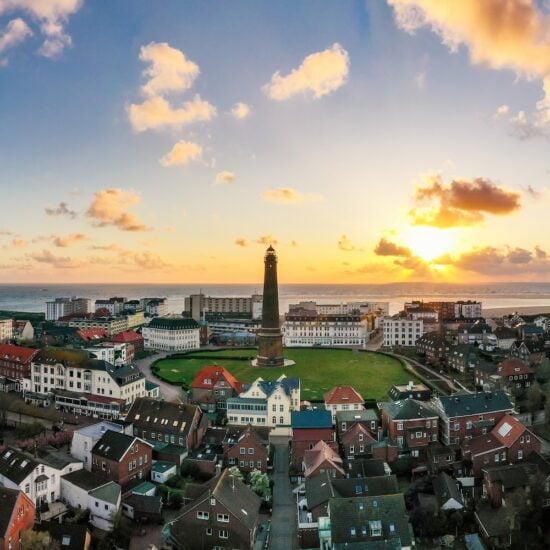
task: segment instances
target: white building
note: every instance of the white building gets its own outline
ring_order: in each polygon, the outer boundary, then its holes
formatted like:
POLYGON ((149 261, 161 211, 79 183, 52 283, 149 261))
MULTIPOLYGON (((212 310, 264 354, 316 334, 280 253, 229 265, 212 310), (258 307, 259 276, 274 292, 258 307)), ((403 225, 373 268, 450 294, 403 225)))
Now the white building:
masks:
POLYGON ((169 312, 167 300, 166 298, 143 298, 142 301, 143 308, 147 316, 153 317, 160 316, 166 316, 169 312))
POLYGON ((125 303, 127 302, 127 298, 123 297, 115 297, 107 299, 100 299, 95 301, 95 311, 102 309, 108 310, 110 315, 114 317, 120 314, 125 308, 125 303))
POLYGON ((200 348, 200 325, 193 319, 184 318, 179 316, 154 317, 149 324, 142 329, 145 348, 169 351, 191 350, 200 348))
POLYGON ((5 343, 13 338, 13 319, 0 319, 0 343, 5 343))
POLYGON ((379 312, 383 315, 388 315, 389 311, 389 302, 376 302, 363 301, 359 302, 352 302, 337 304, 317 304, 316 308, 317 314, 326 315, 332 314, 337 315, 346 315, 355 314, 366 315, 366 314, 379 312))
POLYGON ((97 359, 106 361, 116 366, 126 365, 128 362, 127 343, 103 342, 82 349, 89 352, 94 357, 97 359))
POLYGON ((290 426, 291 412, 300 410, 300 378, 290 378, 282 375, 275 381, 266 381, 261 378, 257 379, 238 396, 227 400, 227 416, 229 424, 264 426, 270 427, 283 426, 290 426))
POLYGON ((104 433, 108 430, 114 431, 120 433, 124 433, 128 435, 132 435, 132 429, 131 425, 125 426, 107 421, 103 421, 98 423, 83 427, 74 431, 71 443, 71 448, 70 452, 73 457, 83 462, 85 470, 91 471, 91 451, 94 445, 100 440, 104 433))
POLYGON ((112 481, 108 481, 97 475, 85 470, 81 470, 61 476, 61 490, 62 500, 73 508, 90 510, 90 523, 100 529, 107 531, 112 530, 113 526, 112 518, 119 509, 121 504, 121 486, 112 481))
POLYGON ((233 314, 245 314, 250 316, 254 319, 260 319, 262 314, 262 303, 263 299, 262 295, 254 294, 249 297, 237 297, 233 296, 227 297, 212 297, 201 294, 195 294, 185 298, 185 312, 195 320, 199 321, 209 314, 215 314, 229 316, 233 314))
POLYGON ((76 314, 86 314, 92 311, 91 299, 74 297, 70 298, 56 298, 55 300, 46 302, 46 321, 54 321, 64 316, 76 314))
POLYGON ((400 346, 411 347, 415 345, 417 340, 424 334, 424 320, 415 320, 405 317, 398 317, 383 317, 383 347, 389 347, 400 346))
POLYGON ((323 315, 311 315, 297 316, 288 314, 282 326, 285 346, 302 346, 306 347, 319 346, 343 346, 364 347, 368 341, 367 320, 358 315, 335 315, 331 314, 323 315))
POLYGON ((478 319, 482 317, 482 303, 475 301, 459 301, 455 303, 455 318, 474 319, 478 319))

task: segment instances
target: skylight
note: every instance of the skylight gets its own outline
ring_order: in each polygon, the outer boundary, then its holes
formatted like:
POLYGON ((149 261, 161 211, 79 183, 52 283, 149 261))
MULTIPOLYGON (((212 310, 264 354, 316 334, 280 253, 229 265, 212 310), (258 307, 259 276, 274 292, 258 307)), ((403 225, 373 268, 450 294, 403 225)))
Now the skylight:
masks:
POLYGON ((499 435, 503 437, 507 436, 512 429, 512 426, 507 422, 505 422, 499 429, 498 431, 499 435))

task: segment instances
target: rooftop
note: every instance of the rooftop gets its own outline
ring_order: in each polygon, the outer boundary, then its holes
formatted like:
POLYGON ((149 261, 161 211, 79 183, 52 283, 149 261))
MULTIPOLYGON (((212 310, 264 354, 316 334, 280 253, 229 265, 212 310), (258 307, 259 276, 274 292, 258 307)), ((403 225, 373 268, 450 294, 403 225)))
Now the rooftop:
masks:
POLYGON ((488 413, 489 412, 502 411, 506 410, 513 411, 513 406, 507 394, 501 390, 493 392, 461 393, 457 393, 450 396, 441 396, 438 398, 443 410, 448 417, 454 417, 488 413))

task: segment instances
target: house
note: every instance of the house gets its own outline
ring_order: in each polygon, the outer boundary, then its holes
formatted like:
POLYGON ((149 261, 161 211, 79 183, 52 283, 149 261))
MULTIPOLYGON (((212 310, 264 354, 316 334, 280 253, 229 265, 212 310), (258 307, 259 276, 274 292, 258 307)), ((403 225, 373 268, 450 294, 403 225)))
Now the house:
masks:
POLYGON ((0 376, 2 376, 16 380, 21 380, 24 378, 29 378, 31 373, 31 362, 38 352, 37 349, 9 344, 0 344, 0 376))
POLYGON ((458 392, 449 396, 440 396, 434 402, 434 407, 441 420, 441 442, 445 445, 459 445, 467 437, 473 437, 487 433, 505 415, 513 412, 513 406, 505 391, 499 390, 494 392, 482 392, 472 393, 458 392))
POLYGON ((23 532, 33 528, 35 519, 35 507, 33 502, 22 490, 9 488, 0 487, 0 548, 10 550, 22 550, 21 540, 23 532))
POLYGON ((365 427, 361 423, 357 423, 347 430, 340 436, 339 440, 345 459, 349 461, 354 459, 357 457, 364 457, 372 454, 372 445, 377 441, 365 427))
POLYGON ((445 511, 452 510, 462 510, 464 507, 462 496, 457 481, 450 476, 446 472, 442 472, 433 480, 433 486, 438 505, 440 509, 445 511))
POLYGON ((185 472, 187 470, 201 472, 206 478, 215 476, 221 468, 222 464, 222 456, 217 449, 206 446, 202 446, 193 450, 182 460, 182 471, 185 472))
POLYGON ((335 450, 337 450, 337 446, 334 435, 331 412, 324 410, 306 410, 304 411, 295 411, 291 413, 292 440, 291 441, 291 463, 294 469, 300 471, 302 465, 305 451, 311 449, 320 441, 324 441, 335 450))
POLYGON ((121 488, 119 484, 86 470, 79 470, 61 476, 61 490, 62 500, 75 509, 90 509, 90 522, 93 526, 106 531, 113 530, 113 515, 118 511, 121 501, 121 488))
POLYGON ((13 338, 19 341, 30 341, 34 340, 34 328, 29 320, 12 320, 12 326, 13 338))
POLYGON ((146 378, 145 385, 146 397, 148 397, 154 399, 159 399, 161 395, 160 392, 160 387, 159 385, 154 383, 147 379, 146 378))
POLYGON ((331 412, 332 416, 332 421, 334 424, 337 411, 350 411, 348 410, 358 411, 364 409, 365 400, 352 386, 346 385, 340 385, 327 392, 324 397, 325 409, 331 412))
POLYGON ((134 435, 153 444, 157 448, 170 444, 178 446, 187 452, 201 444, 204 431, 207 427, 201 421, 203 416, 200 408, 194 405, 161 401, 148 398, 140 398, 135 401, 127 415, 126 420, 132 423, 134 435))
POLYGON ((517 339, 518 335, 517 330, 504 326, 500 326, 495 329, 494 333, 497 339, 497 347, 503 350, 509 350, 512 345, 517 339))
POLYGON ((363 458, 359 457, 351 461, 346 464, 347 478, 354 478, 377 477, 383 476, 391 474, 391 470, 388 464, 383 459, 369 458, 363 458))
POLYGON ((334 498, 329 501, 327 517, 320 517, 318 521, 319 527, 320 548, 334 550, 347 547, 354 548, 394 548, 411 549, 414 545, 414 535, 407 514, 403 494, 368 496, 348 498, 334 498))
POLYGON ((528 388, 533 383, 535 374, 533 369, 529 365, 529 364, 516 357, 511 357, 506 359, 498 366, 497 375, 500 376, 502 385, 509 390, 515 390, 515 391, 528 388))
POLYGON ((251 424, 255 426, 265 427, 290 426, 291 422, 291 412, 300 410, 300 378, 288 378, 283 374, 275 381, 265 381, 260 377, 249 385, 245 385, 239 396, 227 399, 227 418, 229 424, 246 425, 251 424))
POLYGON ((160 496, 155 496, 132 494, 125 497, 122 502, 122 508, 124 515, 138 522, 153 522, 162 523, 162 500, 160 496))
POLYGON ((527 323, 523 323, 525 324, 520 324, 517 328, 521 340, 536 340, 534 341, 544 340, 545 330, 543 326, 538 326, 537 324, 527 323))
POLYGON ((105 432, 109 430, 120 433, 124 433, 128 435, 132 434, 132 427, 128 424, 120 424, 108 421, 104 421, 97 423, 82 427, 74 430, 71 445, 70 454, 75 458, 83 462, 86 470, 91 471, 92 460, 91 459, 91 452, 93 447, 101 438, 105 432))
POLYGON ((106 340, 108 337, 106 330, 103 328, 91 328, 87 329, 77 329, 77 333, 83 343, 87 344, 100 342, 106 340))
POLYGON ((376 437, 379 427, 380 421, 375 409, 365 409, 358 411, 338 411, 336 414, 336 429, 339 438, 348 429, 352 428, 357 422, 369 430, 372 435, 376 437))
POLYGON ((133 348, 134 355, 143 351, 144 349, 144 340, 143 336, 139 333, 135 331, 127 330, 119 333, 111 337, 111 341, 117 343, 130 344, 133 348))
POLYGON ((537 366, 545 359, 545 353, 544 342, 530 340, 522 341, 516 340, 509 349, 509 353, 510 357, 516 357, 526 362, 530 365, 537 366))
POLYGON ((409 398, 419 401, 430 401, 432 390, 422 383, 415 383, 409 380, 408 384, 398 385, 393 385, 388 392, 389 397, 394 401, 397 401, 409 398))
POLYGON ((496 337, 492 332, 492 327, 481 319, 471 323, 464 323, 459 326, 457 332, 457 340, 458 344, 462 344, 477 345, 483 347, 496 347, 497 341, 496 337))
POLYGON ((439 431, 439 417, 432 407, 426 403, 412 399, 406 399, 401 401, 379 403, 382 419, 382 426, 390 441, 396 443, 401 451, 410 451, 413 456, 419 456, 420 449, 428 447, 430 443, 438 441, 439 431))
POLYGON ((155 349, 167 351, 178 351, 200 349, 200 325, 195 320, 178 316, 166 315, 168 316, 155 317, 150 321, 148 325, 143 327, 142 331, 145 349, 155 349))
POLYGON ((501 508, 493 508, 490 503, 482 501, 477 504, 474 516, 482 538, 486 541, 490 548, 514 548, 516 544, 520 543, 519 537, 520 527, 517 511, 512 508, 505 507, 501 508))
POLYGON ((474 367, 474 380, 476 388, 482 389, 487 391, 491 391, 495 390, 500 382, 500 378, 497 373, 498 368, 497 364, 481 361, 474 367))
POLYGON ((449 344, 444 335, 436 332, 430 332, 421 336, 416 342, 416 350, 419 355, 423 356, 431 363, 436 363, 445 358, 450 348, 449 344))
POLYGON ((245 550, 254 547, 259 523, 259 511, 261 500, 251 489, 239 480, 230 475, 229 469, 225 469, 219 476, 200 486, 195 486, 193 500, 183 508, 181 515, 171 522, 166 530, 166 542, 173 545, 178 550, 201 548, 228 548, 245 550))
POLYGON ((464 373, 470 372, 470 369, 474 369, 478 361, 477 353, 475 351, 474 347, 469 344, 460 344, 451 347, 447 356, 447 365, 452 369, 464 373))
POLYGON ((91 533, 87 525, 65 523, 61 523, 54 521, 42 522, 35 527, 36 530, 46 532, 50 535, 51 539, 55 546, 61 550, 88 550, 91 546, 91 533))
POLYGON ((13 337, 13 320, 10 318, 0 318, 0 343, 6 343, 10 341, 13 337))
POLYGON ((228 467, 237 466, 241 471, 245 475, 256 469, 263 473, 267 472, 269 457, 269 449, 265 441, 254 427, 248 425, 237 438, 231 439, 231 443, 227 442, 224 451, 225 460, 228 467))
POLYGON ((337 477, 341 478, 345 477, 342 460, 338 453, 324 441, 319 441, 313 448, 304 452, 303 467, 303 474, 306 479, 321 474, 327 470, 332 477, 337 477))
POLYGON ((152 446, 146 442, 134 436, 107 430, 92 449, 92 472, 121 485, 124 494, 134 480, 149 479, 152 462, 152 446))
POLYGON ((482 468, 496 465, 520 462, 533 452, 541 453, 541 443, 537 436, 526 427, 515 417, 508 414, 506 414, 498 423, 489 434, 475 437, 464 441, 461 448, 463 457, 471 461, 474 474, 480 477, 482 468))
POLYGON ((427 456, 428 468, 431 473, 437 474, 441 471, 453 471, 460 462, 457 459, 457 451, 440 443, 437 443, 430 446, 427 450, 427 456))
POLYGON ((242 390, 242 384, 236 380, 234 376, 223 367, 214 365, 205 367, 198 372, 190 386, 190 398, 191 402, 198 404, 203 410, 208 412, 225 411, 227 407, 227 398, 238 396, 242 390))
POLYGON ((151 471, 151 478, 153 482, 164 484, 169 479, 174 476, 178 474, 178 470, 176 464, 171 462, 163 461, 155 461, 152 466, 151 471))

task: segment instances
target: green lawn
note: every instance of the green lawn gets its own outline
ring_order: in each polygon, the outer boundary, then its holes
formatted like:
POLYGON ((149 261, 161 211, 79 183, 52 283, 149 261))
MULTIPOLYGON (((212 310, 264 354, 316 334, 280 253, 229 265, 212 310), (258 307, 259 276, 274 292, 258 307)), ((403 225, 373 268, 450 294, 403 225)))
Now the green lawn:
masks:
POLYGON ((214 351, 194 352, 187 354, 186 358, 164 359, 156 363, 154 370, 162 378, 170 382, 190 384, 197 372, 206 365, 216 364, 225 367, 241 382, 251 382, 259 376, 267 380, 277 379, 283 373, 289 377, 296 376, 301 378, 301 399, 312 400, 322 400, 324 393, 339 384, 352 384, 366 399, 387 400, 387 392, 393 383, 406 383, 410 380, 417 381, 410 373, 406 372, 400 362, 393 358, 373 352, 360 352, 348 350, 300 349, 287 349, 284 356, 296 362, 294 366, 280 368, 262 368, 252 367, 249 360, 237 360, 241 357, 255 357, 256 349, 237 349, 214 351))

